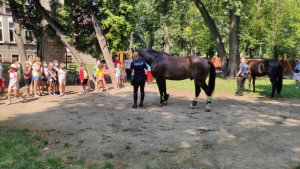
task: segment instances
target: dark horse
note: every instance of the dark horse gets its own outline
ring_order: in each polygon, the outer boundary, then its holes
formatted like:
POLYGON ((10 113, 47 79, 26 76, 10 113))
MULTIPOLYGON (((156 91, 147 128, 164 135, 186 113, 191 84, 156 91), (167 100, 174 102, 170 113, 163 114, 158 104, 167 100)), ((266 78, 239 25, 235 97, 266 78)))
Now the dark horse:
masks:
POLYGON ((246 63, 249 65, 250 74, 248 78, 249 78, 249 92, 251 89, 251 80, 253 80, 253 91, 255 91, 255 83, 256 77, 258 77, 268 75, 270 79, 272 86, 272 91, 270 97, 274 97, 275 93, 275 88, 276 90, 278 95, 279 95, 282 89, 283 73, 283 68, 279 61, 275 60, 250 60, 246 63))
POLYGON ((168 101, 169 94, 167 94, 166 87, 166 79, 173 80, 180 80, 189 79, 194 80, 195 88, 195 98, 191 104, 191 108, 194 108, 197 104, 201 90, 201 88, 204 90, 207 96, 206 103, 206 111, 210 111, 209 105, 211 102, 211 97, 214 90, 215 84, 216 72, 213 63, 205 59, 199 57, 193 56, 178 58, 180 57, 174 57, 168 54, 163 52, 159 52, 151 49, 138 49, 136 51, 142 59, 146 61, 151 67, 151 71, 153 76, 156 80, 159 89, 160 95, 160 105, 166 105, 168 101), (209 73, 209 81, 207 86, 205 81, 208 75, 209 73))

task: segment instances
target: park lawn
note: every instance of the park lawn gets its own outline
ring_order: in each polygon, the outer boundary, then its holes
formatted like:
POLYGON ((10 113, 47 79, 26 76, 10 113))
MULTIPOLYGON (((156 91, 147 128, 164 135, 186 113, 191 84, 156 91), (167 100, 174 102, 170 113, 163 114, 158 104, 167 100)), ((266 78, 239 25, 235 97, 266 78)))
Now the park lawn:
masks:
POLYGON ((57 169, 80 168, 95 169, 111 169, 115 167, 111 163, 107 162, 101 165, 99 164, 90 164, 86 163, 83 159, 76 159, 76 157, 70 156, 65 159, 58 157, 52 156, 42 155, 42 149, 48 145, 47 141, 39 136, 31 135, 30 131, 26 129, 16 129, 5 126, 0 125, 0 169, 21 169, 25 168, 36 169, 48 168, 57 169))
MULTIPOLYGON (((216 81, 215 93, 230 94, 234 95, 236 91, 237 85, 236 79, 225 79, 217 78, 216 81)), ((300 89, 295 89, 295 81, 293 80, 284 79, 283 82, 283 88, 280 96, 278 97, 285 98, 300 98, 300 89)), ((249 95, 252 96, 269 96, 271 92, 271 84, 268 78, 258 78, 256 81, 256 92, 250 92, 249 95)), ((189 80, 175 81, 169 81, 168 79, 167 83, 167 87, 172 89, 187 90, 194 90, 194 81, 189 80)), ((245 84, 246 89, 248 89, 248 79, 245 84)))

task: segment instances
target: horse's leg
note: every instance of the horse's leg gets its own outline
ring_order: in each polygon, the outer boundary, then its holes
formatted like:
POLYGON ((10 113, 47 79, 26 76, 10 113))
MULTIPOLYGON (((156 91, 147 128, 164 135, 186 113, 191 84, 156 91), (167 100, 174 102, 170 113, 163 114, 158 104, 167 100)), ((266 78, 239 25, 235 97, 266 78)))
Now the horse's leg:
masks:
POLYGON ((251 89, 251 85, 252 75, 248 75, 249 82, 248 83, 248 93, 250 93, 251 89))
POLYGON ((272 91, 270 97, 272 97, 273 98, 275 94, 276 85, 277 85, 276 83, 276 79, 274 77, 270 77, 270 79, 272 86, 272 91))
POLYGON ((157 84, 159 89, 160 97, 160 104, 162 107, 163 103, 163 88, 162 84, 163 86, 162 81, 164 80, 160 79, 156 79, 157 84))
POLYGON ((256 76, 252 76, 253 82, 252 86, 253 84, 253 92, 255 92, 255 84, 256 76))
POLYGON ((210 105, 212 102, 211 94, 209 94, 208 90, 208 86, 205 81, 201 84, 202 89, 205 91, 205 92, 207 96, 206 101, 206 105, 205 110, 206 112, 210 112, 210 105))
POLYGON ((166 79, 163 79, 162 81, 162 85, 163 99, 164 100, 163 103, 165 106, 168 102, 169 94, 167 94, 166 87, 166 79))
POLYGON ((195 97, 190 106, 191 109, 193 109, 197 104, 199 100, 199 96, 201 91, 200 85, 195 81, 197 80, 194 80, 195 90, 195 97))

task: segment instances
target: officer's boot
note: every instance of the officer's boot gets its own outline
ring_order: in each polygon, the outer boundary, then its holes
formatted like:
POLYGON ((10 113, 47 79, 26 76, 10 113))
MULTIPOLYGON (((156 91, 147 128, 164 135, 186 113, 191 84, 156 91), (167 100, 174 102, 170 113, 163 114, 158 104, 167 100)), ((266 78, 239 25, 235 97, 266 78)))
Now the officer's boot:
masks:
POLYGON ((138 98, 137 93, 134 93, 134 97, 133 95, 134 99, 134 106, 133 104, 132 108, 137 108, 137 100, 138 98))
POLYGON ((141 93, 141 98, 140 102, 139 107, 143 107, 144 98, 145 94, 143 93, 141 93))

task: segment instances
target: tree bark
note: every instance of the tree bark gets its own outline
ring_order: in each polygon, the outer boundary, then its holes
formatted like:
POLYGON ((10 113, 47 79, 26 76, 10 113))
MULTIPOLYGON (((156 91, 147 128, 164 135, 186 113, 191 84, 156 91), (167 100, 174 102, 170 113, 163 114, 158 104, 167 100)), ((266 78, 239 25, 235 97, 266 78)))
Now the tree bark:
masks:
POLYGON ((115 67, 113 61, 112 63, 112 58, 108 48, 107 45, 107 43, 103 32, 99 24, 97 19, 94 14, 92 3, 90 3, 88 9, 89 13, 92 18, 92 21, 94 29, 96 33, 96 36, 105 60, 109 70, 109 74, 111 77, 113 84, 116 84, 116 78, 114 74, 115 67))
MULTIPOLYGON (((85 63, 85 62, 82 58, 79 51, 75 49, 76 48, 69 44, 66 37, 62 31, 56 23, 52 21, 52 19, 49 15, 45 8, 40 4, 39 0, 33 0, 34 3, 36 7, 41 13, 41 14, 43 17, 56 32, 56 34, 60 39, 63 44, 68 48, 78 62, 85 63)), ((89 70, 88 72, 89 76, 89 77, 93 77, 89 70)), ((94 83, 96 83, 94 78, 91 78, 94 83)))
POLYGON ((149 39, 148 48, 151 49, 153 48, 155 39, 154 38, 154 32, 152 29, 149 33, 149 39))
POLYGON ((133 42, 134 44, 133 39, 133 33, 131 33, 130 38, 130 44, 129 49, 133 49, 133 42))
POLYGON ((164 23, 163 26, 164 37, 163 38, 163 51, 167 53, 170 53, 170 44, 169 40, 170 42, 169 33, 169 29, 166 23, 164 23))
POLYGON ((14 36, 17 44, 19 56, 20 60, 19 61, 22 65, 22 67, 24 67, 24 63, 27 59, 26 50, 23 39, 21 32, 21 26, 19 18, 14 8, 13 8, 15 2, 13 0, 9 0, 9 5, 12 6, 11 8, 12 16, 14 24, 14 36))
POLYGON ((228 71, 228 75, 231 77, 235 77, 236 74, 238 69, 239 53, 238 54, 239 40, 239 36, 238 32, 239 30, 240 16, 236 15, 236 9, 230 9, 229 12, 230 21, 229 28, 229 56, 228 71))
POLYGON ((205 21, 205 22, 209 29, 215 42, 219 56, 222 58, 222 72, 223 76, 226 76, 227 74, 227 57, 224 44, 221 37, 216 25, 213 19, 210 15, 209 13, 202 2, 203 1, 198 0, 194 0, 196 6, 199 10, 201 14, 205 21))

